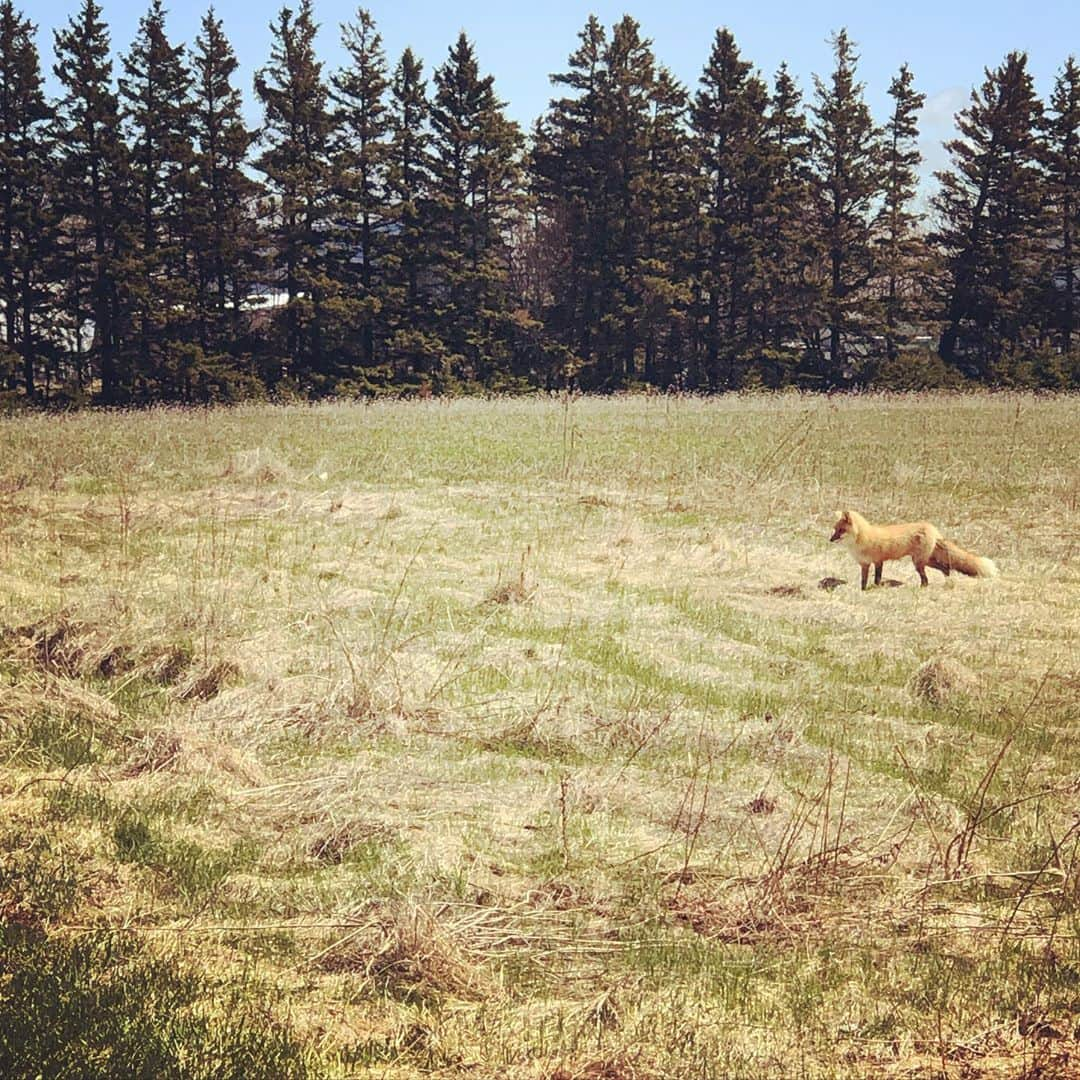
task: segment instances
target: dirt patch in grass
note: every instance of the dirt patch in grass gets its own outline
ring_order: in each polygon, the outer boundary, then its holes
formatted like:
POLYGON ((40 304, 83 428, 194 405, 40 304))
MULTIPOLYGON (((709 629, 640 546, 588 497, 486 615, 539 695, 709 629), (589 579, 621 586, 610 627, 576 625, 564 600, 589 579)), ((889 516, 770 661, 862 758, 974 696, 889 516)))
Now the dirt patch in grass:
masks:
POLYGON ((783 584, 772 587, 768 591, 770 595, 784 597, 800 597, 804 595, 802 586, 797 584, 783 584))
POLYGON ((172 642, 136 644, 119 636, 108 626, 74 618, 64 613, 31 624, 0 629, 0 652, 41 672, 69 679, 117 679, 123 676, 135 676, 160 685, 174 685, 184 677, 192 663, 192 650, 186 645, 172 642))

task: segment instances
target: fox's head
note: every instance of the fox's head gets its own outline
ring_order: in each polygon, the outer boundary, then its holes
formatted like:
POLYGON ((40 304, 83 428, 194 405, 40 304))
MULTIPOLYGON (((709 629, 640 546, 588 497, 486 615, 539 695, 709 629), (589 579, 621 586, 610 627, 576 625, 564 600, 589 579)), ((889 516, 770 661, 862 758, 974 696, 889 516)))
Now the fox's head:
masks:
POLYGON ((829 542, 835 542, 840 541, 853 532, 853 524, 851 511, 846 510, 841 512, 829 542))

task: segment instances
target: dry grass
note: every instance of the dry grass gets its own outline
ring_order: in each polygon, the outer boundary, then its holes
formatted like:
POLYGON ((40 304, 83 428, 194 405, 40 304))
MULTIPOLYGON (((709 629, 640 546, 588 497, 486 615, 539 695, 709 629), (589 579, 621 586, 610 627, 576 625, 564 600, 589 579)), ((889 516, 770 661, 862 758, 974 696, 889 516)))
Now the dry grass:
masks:
POLYGON ((1080 413, 1074 400, 1008 396, 825 399, 784 397, 410 403, 0 420, 0 907, 62 939, 116 927, 235 986, 253 969, 292 1002, 286 1021, 308 1042, 320 1075, 634 1078, 783 1075, 1050 1075, 1080 1068, 1073 1041, 1080 901, 1075 815, 1080 627, 1080 413), (826 542, 835 505, 855 505, 876 520, 921 516, 1002 568, 996 582, 933 578, 925 590, 905 563, 888 568, 900 587, 859 592, 856 565, 826 542))

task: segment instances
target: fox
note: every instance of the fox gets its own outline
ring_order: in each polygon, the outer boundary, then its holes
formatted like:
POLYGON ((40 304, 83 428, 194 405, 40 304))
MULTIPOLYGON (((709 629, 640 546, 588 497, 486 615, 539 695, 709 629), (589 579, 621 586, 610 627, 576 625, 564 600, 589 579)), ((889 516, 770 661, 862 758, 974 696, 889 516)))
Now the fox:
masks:
POLYGON ((870 565, 874 565, 874 584, 880 584, 884 562, 910 556, 919 575, 922 588, 929 584, 926 572, 927 567, 938 570, 947 576, 954 570, 967 576, 991 578, 997 576, 999 570, 991 559, 974 555, 943 537, 935 526, 926 521, 888 525, 872 525, 860 514, 852 510, 845 510, 840 515, 829 542, 841 542, 861 566, 861 589, 867 588, 870 565))

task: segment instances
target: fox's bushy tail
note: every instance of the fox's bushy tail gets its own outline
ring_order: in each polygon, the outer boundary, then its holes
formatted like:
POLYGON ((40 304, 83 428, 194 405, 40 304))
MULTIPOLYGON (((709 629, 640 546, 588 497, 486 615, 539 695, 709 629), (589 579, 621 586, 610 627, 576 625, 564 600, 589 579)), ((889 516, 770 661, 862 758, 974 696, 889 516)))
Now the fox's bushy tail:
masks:
POLYGON ((938 539, 927 565, 942 572, 947 575, 954 570, 967 576, 991 578, 998 575, 998 569, 991 559, 977 556, 961 548, 953 542, 943 539, 938 539))

